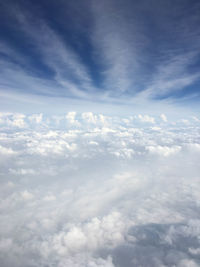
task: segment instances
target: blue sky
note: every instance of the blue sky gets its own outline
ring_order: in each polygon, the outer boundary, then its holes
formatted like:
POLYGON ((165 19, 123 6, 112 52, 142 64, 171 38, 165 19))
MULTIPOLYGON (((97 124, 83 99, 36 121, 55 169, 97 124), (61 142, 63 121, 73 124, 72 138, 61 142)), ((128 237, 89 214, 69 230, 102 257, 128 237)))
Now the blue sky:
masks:
POLYGON ((34 1, 9 1, 1 2, 0 15, 0 92, 1 98, 0 103, 2 111, 20 111, 24 112, 33 111, 59 112, 60 107, 64 110, 88 110, 111 112, 113 108, 119 112, 125 109, 131 112, 135 110, 170 110, 178 108, 197 111, 199 101, 200 67, 200 34, 200 6, 199 1, 184 0, 168 1, 161 0, 139 1, 106 0, 98 1, 54 1, 50 0, 34 1))

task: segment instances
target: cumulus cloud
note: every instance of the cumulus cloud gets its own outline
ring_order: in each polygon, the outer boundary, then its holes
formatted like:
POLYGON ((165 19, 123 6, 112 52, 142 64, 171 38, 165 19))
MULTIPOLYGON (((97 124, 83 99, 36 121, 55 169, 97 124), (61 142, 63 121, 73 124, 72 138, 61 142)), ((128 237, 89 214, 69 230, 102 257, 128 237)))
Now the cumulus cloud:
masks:
POLYGON ((2 114, 4 126, 0 130, 0 196, 3 201, 0 204, 0 262, 3 267, 14 266, 18 267, 45 266, 70 266, 74 267, 85 266, 97 267, 168 266, 199 266, 200 262, 199 243, 200 228, 199 205, 200 201, 199 164, 200 147, 199 138, 199 127, 194 119, 189 125, 181 121, 175 123, 148 115, 136 115, 132 118, 126 118, 108 117, 101 114, 87 113, 79 114, 70 111, 66 116, 61 116, 64 123, 64 127, 60 120, 55 124, 54 117, 42 116, 42 122, 45 126, 38 127, 35 115, 21 116, 27 127, 21 128, 9 122, 16 119, 15 114, 2 114))
POLYGON ((6 125, 5 124, 11 127, 22 128, 26 127, 26 121, 25 123, 26 116, 24 114, 16 113, 1 113, 0 116, 0 124, 6 125))
POLYGON ((42 122, 43 114, 41 113, 39 114, 34 114, 28 117, 28 119, 32 122, 34 122, 38 124, 42 122))
POLYGON ((139 114, 138 116, 139 120, 140 120, 145 123, 147 122, 151 123, 155 123, 155 118, 152 117, 148 115, 143 115, 139 114))
POLYGON ((66 116, 67 121, 71 124, 74 125, 78 126, 81 124, 77 121, 79 120, 76 120, 76 112, 72 111, 74 112, 68 112, 66 116))
POLYGON ((148 148, 147 146, 147 151, 148 149, 150 153, 155 154, 166 156, 168 156, 178 152, 179 150, 180 152, 181 147, 177 146, 172 147, 162 146, 149 146, 148 148))
POLYGON ((95 115, 91 112, 86 112, 82 113, 82 115, 83 120, 87 121, 85 122, 96 124, 97 120, 97 116, 95 115))

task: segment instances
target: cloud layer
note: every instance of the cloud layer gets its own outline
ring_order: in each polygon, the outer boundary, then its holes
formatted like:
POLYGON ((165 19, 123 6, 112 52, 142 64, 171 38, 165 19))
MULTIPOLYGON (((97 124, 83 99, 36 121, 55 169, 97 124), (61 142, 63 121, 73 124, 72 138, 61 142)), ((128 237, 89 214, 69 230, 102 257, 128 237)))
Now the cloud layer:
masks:
POLYGON ((48 117, 42 114, 34 114, 28 115, 8 113, 1 113, 0 120, 1 127, 0 138, 0 170, 1 186, 0 195, 2 200, 0 208, 0 261, 2 267, 15 266, 25 267, 34 266, 92 266, 112 267, 149 266, 200 266, 199 239, 200 231, 199 202, 199 160, 200 153, 199 130, 199 121, 198 117, 171 122, 164 113, 156 118, 146 114, 127 117, 109 117, 101 114, 68 112, 68 114, 48 117))

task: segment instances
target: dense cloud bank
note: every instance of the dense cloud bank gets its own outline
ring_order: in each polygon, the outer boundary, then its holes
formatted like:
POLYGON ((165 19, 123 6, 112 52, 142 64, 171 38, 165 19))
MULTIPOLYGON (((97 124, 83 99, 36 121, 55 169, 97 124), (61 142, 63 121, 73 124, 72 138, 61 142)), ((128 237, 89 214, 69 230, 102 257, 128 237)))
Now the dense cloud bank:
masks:
POLYGON ((0 195, 2 201, 0 207, 0 262, 2 267, 35 267, 41 266, 76 267, 83 266, 94 267, 167 266, 200 266, 200 163, 200 120, 195 117, 174 122, 170 121, 164 114, 155 118, 148 115, 136 115, 126 118, 108 117, 87 112, 80 115, 70 111, 67 115, 47 117, 42 114, 35 114, 28 116, 22 114, 0 113, 0 195))

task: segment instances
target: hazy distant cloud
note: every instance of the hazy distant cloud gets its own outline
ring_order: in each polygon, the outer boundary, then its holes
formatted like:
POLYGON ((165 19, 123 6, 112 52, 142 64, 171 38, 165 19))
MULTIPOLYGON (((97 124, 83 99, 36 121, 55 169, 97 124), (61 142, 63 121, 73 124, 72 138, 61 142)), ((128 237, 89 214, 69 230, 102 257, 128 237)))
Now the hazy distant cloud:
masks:
POLYGON ((0 144, 0 154, 4 155, 5 156, 13 155, 17 153, 12 149, 13 148, 2 146, 0 144))
POLYGON ((76 126, 80 126, 80 122, 76 119, 76 112, 75 112, 71 111, 73 112, 69 112, 66 114, 66 118, 68 122, 72 125, 76 126))
POLYGON ((195 122, 200 122, 200 118, 199 120, 196 116, 191 117, 193 118, 193 120, 197 121, 195 122))
POLYGON ((168 156, 172 154, 176 153, 180 151, 181 147, 177 146, 172 147, 162 146, 149 146, 148 148, 147 146, 147 151, 148 149, 150 153, 155 154, 166 156, 168 156))
POLYGON ((42 122, 43 114, 41 113, 39 114, 34 114, 28 117, 28 119, 32 122, 34 122, 38 124, 42 122))
POLYGON ((82 114, 83 121, 84 119, 86 122, 96 124, 97 120, 97 116, 95 115, 91 112, 86 112, 82 114))
POLYGON ((166 122, 167 122, 167 118, 165 114, 161 114, 160 116, 163 121, 166 122))
POLYGON ((145 123, 147 122, 151 123, 155 123, 155 119, 152 117, 148 115, 143 115, 139 114, 138 116, 139 120, 140 120, 145 123))

